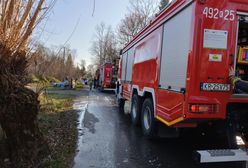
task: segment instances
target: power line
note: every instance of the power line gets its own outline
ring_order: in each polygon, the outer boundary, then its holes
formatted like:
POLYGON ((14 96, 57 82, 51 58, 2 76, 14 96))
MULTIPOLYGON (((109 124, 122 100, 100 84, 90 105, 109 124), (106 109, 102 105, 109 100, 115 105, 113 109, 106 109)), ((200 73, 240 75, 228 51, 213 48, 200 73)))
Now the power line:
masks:
POLYGON ((94 0, 93 1, 93 5, 92 18, 94 16, 95 10, 96 1, 94 0))
POLYGON ((57 57, 58 55, 64 46, 67 44, 74 34, 80 22, 82 14, 81 13, 77 21, 75 26, 74 27, 73 31, 72 32, 67 39, 63 45, 63 47, 61 47, 56 55, 57 57))

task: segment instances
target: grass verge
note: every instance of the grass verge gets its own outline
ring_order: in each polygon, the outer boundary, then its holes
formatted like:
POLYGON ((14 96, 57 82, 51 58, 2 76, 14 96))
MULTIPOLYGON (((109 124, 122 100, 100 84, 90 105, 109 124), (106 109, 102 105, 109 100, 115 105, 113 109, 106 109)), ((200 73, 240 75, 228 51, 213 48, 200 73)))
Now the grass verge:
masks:
POLYGON ((77 141, 78 134, 77 129, 77 121, 78 115, 76 111, 72 109, 73 100, 76 96, 69 94, 67 95, 64 91, 62 95, 58 89, 55 94, 55 92, 40 96, 41 111, 38 117, 39 119, 39 124, 41 131, 44 135, 49 145, 51 154, 42 166, 42 167, 57 168, 65 168, 72 167, 73 159, 74 158, 77 141))

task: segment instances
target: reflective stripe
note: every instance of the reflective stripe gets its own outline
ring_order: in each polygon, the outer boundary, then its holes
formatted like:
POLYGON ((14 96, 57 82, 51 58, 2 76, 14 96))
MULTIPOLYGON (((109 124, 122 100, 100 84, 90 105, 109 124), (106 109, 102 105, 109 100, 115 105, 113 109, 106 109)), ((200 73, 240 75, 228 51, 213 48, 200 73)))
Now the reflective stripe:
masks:
POLYGON ((165 120, 158 116, 156 116, 157 119, 162 122, 168 126, 170 126, 180 122, 183 121, 183 117, 181 117, 170 122, 165 121, 165 120))
POLYGON ((230 76, 229 79, 229 80, 234 87, 236 83, 236 82, 242 79, 239 78, 234 76, 230 76))

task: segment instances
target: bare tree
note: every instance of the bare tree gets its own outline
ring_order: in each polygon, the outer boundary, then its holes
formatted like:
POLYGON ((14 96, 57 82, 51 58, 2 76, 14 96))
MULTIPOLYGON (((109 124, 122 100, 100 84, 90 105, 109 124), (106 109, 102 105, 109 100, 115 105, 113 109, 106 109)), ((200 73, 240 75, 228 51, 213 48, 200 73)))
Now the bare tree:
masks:
POLYGON ((95 38, 90 49, 91 53, 94 57, 94 62, 97 64, 102 64, 107 61, 107 62, 111 62, 117 58, 118 56, 117 43, 115 35, 112 30, 111 26, 108 26, 108 27, 103 23, 102 23, 96 27, 96 31, 95 38))
POLYGON ((170 3, 170 0, 161 0, 160 3, 159 9, 162 10, 170 3))
POLYGON ((141 15, 142 17, 143 15, 143 22, 139 24, 143 25, 141 26, 143 27, 147 25, 148 24, 152 17, 153 19, 154 15, 158 10, 159 1, 157 0, 130 0, 129 3, 130 1, 129 13, 136 13, 141 15))
POLYGON ((124 16, 126 17, 123 18, 118 26, 117 31, 119 36, 118 37, 119 42, 121 45, 122 46, 129 42, 135 35, 145 27, 154 16, 154 15, 158 10, 158 0, 157 1, 151 0, 136 0, 134 1, 130 0, 130 5, 128 9, 129 13, 124 16))
POLYGON ((121 22, 118 27, 118 39, 120 43, 122 46, 129 42, 141 29, 142 31, 142 29, 146 23, 144 21, 144 16, 138 13, 131 13, 127 15, 126 15, 124 19, 121 20, 121 22))
MULTIPOLYGON (((40 131, 39 130, 37 122, 37 116, 39 109, 38 95, 25 87, 27 80, 27 73, 29 46, 30 39, 34 29, 50 8, 44 9, 45 0, 1 0, 0 3, 0 90, 0 123, 6 135, 9 149, 10 151, 10 158, 13 163, 12 167, 33 167, 47 152, 47 146, 40 131)), ((52 0, 50 4, 53 4, 54 1, 52 0)))
POLYGON ((52 49, 53 48, 48 48, 43 45, 39 43, 34 47, 35 51, 31 56, 31 57, 28 62, 29 66, 28 71, 30 75, 34 75, 39 78, 42 79, 53 79, 55 78, 61 80, 65 79, 66 77, 73 78, 78 78, 80 77, 80 73, 81 69, 80 68, 75 66, 74 59, 76 56, 76 51, 71 49, 70 48, 69 46, 61 48, 63 48, 60 53, 56 53, 57 49, 62 47, 60 46, 52 49))
POLYGON ((37 76, 38 77, 42 77, 44 76, 46 71, 49 66, 48 59, 49 52, 47 48, 41 44, 39 42, 35 47, 35 52, 31 54, 31 55, 28 61, 29 63, 28 71, 33 74, 37 76))

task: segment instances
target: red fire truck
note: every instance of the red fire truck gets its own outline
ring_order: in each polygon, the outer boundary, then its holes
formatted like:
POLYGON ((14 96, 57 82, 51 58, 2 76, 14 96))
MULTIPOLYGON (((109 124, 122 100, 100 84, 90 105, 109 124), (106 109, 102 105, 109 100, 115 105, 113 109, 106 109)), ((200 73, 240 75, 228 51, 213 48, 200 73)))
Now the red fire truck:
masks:
POLYGON ((95 86, 99 87, 101 90, 108 89, 114 89, 116 86, 117 77, 118 67, 111 63, 105 63, 98 69, 97 70, 95 76, 95 86))
POLYGON ((205 124, 214 128, 211 130, 221 129, 228 133, 228 144, 232 147, 237 147, 236 140, 244 141, 248 140, 248 94, 242 93, 232 87, 228 80, 230 67, 234 67, 238 76, 245 80, 248 80, 248 0, 174 0, 146 27, 139 33, 124 48, 121 53, 121 58, 119 67, 118 86, 117 90, 119 102, 119 106, 122 112, 126 101, 131 101, 131 108, 130 112, 133 125, 141 124, 144 135, 150 137, 154 136, 157 131, 157 123, 161 122, 169 129, 180 130, 180 128, 195 128, 205 124))

